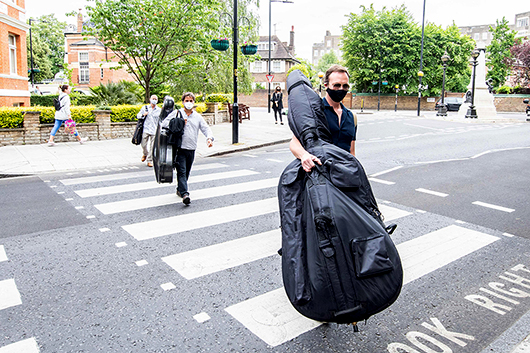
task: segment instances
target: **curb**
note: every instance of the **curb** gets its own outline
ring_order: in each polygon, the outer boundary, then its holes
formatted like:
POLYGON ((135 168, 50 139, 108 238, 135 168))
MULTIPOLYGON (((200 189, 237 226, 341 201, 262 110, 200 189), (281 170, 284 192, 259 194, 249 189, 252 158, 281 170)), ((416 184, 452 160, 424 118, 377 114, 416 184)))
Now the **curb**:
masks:
POLYGON ((226 155, 232 153, 251 150, 254 149, 285 143, 290 142, 291 138, 288 139, 278 140, 277 141, 269 142, 253 145, 237 147, 233 149, 221 151, 214 152, 209 154, 205 154, 201 156, 204 157, 212 157, 226 155))

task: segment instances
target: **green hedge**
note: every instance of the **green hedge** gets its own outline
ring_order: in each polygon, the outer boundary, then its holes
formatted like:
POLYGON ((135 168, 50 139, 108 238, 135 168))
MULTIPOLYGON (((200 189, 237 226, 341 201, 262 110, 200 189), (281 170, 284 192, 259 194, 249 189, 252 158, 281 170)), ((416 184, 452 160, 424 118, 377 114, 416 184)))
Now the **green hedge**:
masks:
POLYGON ((112 122, 128 122, 137 121, 136 117, 139 111, 145 105, 121 105, 117 106, 110 107, 112 108, 111 119, 112 122))
POLYGON ((19 107, 0 107, 0 128, 23 128, 23 118, 24 114, 22 112, 27 110, 27 108, 19 107))
MULTIPOLYGON (((38 95, 32 94, 30 100, 30 105, 37 107, 53 107, 53 100, 59 96, 58 94, 46 95, 38 95)), ((76 93, 71 93, 70 96, 71 102, 73 106, 81 106, 94 105, 95 103, 96 97, 91 95, 87 95, 76 93)))

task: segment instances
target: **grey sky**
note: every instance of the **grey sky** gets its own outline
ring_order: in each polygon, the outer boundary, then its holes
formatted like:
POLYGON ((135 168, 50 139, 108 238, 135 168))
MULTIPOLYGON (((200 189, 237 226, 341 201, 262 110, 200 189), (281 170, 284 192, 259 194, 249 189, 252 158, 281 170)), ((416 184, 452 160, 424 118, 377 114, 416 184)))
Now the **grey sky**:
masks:
MULTIPOLYGON (((330 30, 332 34, 340 34, 342 25, 347 23, 347 15, 352 12, 360 13, 360 5, 369 6, 372 2, 377 11, 384 6, 391 8, 404 3, 419 24, 422 20, 423 0, 407 0, 403 1, 381 0, 362 1, 358 0, 292 0, 294 4, 280 3, 272 3, 272 34, 276 33, 282 41, 288 41, 291 25, 295 30, 295 46, 297 55, 310 61, 312 44, 323 41, 326 30, 330 30)), ((472 1, 468 0, 426 0, 426 22, 433 22, 444 27, 454 22, 459 26, 489 24, 505 16, 510 24, 514 24, 515 14, 530 11, 530 5, 525 5, 525 1, 517 0, 507 0, 503 1, 493 0, 472 1)), ((34 17, 55 12, 57 18, 70 23, 75 23, 75 18, 66 18, 63 14, 83 8, 89 3, 85 0, 26 0, 27 18, 34 17)), ((269 14, 268 9, 269 2, 265 0, 260 0, 261 7, 258 11, 261 19, 260 35, 268 35, 269 14)))

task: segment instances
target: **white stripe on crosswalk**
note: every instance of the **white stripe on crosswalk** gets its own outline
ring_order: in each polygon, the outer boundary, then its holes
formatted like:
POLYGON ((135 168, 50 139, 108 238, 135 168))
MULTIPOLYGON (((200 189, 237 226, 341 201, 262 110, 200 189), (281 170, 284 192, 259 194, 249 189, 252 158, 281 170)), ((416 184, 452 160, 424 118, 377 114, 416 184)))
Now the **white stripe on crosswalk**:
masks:
POLYGON ((5 249, 3 245, 0 245, 0 262, 6 261, 8 260, 7 255, 5 251, 5 249))
POLYGON ((22 304, 21 298, 14 279, 9 279, 0 281, 0 310, 8 308, 14 306, 22 304))
MULTIPOLYGON (((404 271, 404 285, 411 282, 498 240, 499 238, 483 233, 452 225, 398 245, 397 247, 401 257, 404 271)), ((231 306, 225 309, 232 316, 269 345, 273 347, 288 341, 320 325, 321 323, 304 317, 298 313, 290 303, 282 287, 275 290, 231 306)))
MULTIPOLYGON (((111 174, 95 176, 65 179, 59 181, 64 185, 74 185, 99 182, 120 180, 133 178, 148 177, 155 177, 154 171, 151 168, 150 170, 141 172, 127 173, 123 173, 111 174)), ((228 167, 228 165, 219 163, 211 163, 209 164, 202 164, 193 166, 193 171, 198 171, 212 169, 216 169, 221 168, 228 167)))
POLYGON ((187 214, 123 226, 121 227, 137 240, 144 240, 183 232, 201 228, 235 221, 275 212, 278 212, 278 198, 270 198, 264 200, 256 201, 204 211, 187 214))
POLYGON ((378 207, 380 212, 382 213, 384 217, 384 221, 388 222, 393 220, 407 216, 413 214, 410 212, 406 211, 396 208, 392 207, 382 204, 381 203, 378 207))
POLYGON ((162 260, 184 277, 189 280, 247 263, 276 254, 281 245, 281 230, 278 229, 238 239, 169 256, 162 258, 162 260))
MULTIPOLYGON (((113 186, 96 188, 87 189, 75 191, 79 196, 83 198, 129 192, 146 190, 164 187, 168 187, 170 184, 158 184, 155 180, 150 182, 144 182, 113 186)), ((207 174, 191 177, 187 184, 223 179, 239 177, 259 174, 258 172, 247 170, 237 170, 228 172, 207 174)))
POLYGON ((6 346, 0 348, 0 353, 39 353, 40 351, 36 341, 33 337, 14 343, 10 344, 6 346))
MULTIPOLYGON (((112 214, 137 210, 173 204, 182 202, 174 193, 165 195, 160 195, 142 198, 139 198, 95 205, 98 210, 104 214, 112 214)), ((228 195, 262 189, 277 186, 279 182, 277 178, 266 179, 230 185, 196 190, 191 195, 194 201, 197 200, 228 195)))

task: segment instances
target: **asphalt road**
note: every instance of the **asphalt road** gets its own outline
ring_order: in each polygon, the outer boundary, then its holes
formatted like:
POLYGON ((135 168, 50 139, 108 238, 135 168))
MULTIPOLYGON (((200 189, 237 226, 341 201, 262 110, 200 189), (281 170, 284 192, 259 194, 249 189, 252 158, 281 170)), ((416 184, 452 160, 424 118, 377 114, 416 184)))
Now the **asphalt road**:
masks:
POLYGON ((292 158, 286 144, 219 157, 196 160, 190 181, 192 204, 186 208, 174 194, 174 185, 160 186, 153 181, 152 171, 140 166, 0 180, 2 210, 0 248, 0 348, 19 344, 17 352, 479 352, 508 352, 529 334, 530 272, 528 183, 530 176, 525 167, 530 156, 530 124, 479 125, 418 118, 395 118, 388 116, 360 116, 357 153, 371 179, 376 197, 387 220, 399 223, 393 238, 402 255, 406 278, 400 298, 388 309, 359 325, 361 331, 355 334, 350 326, 317 323, 300 317, 283 297, 280 257, 275 253, 280 246, 276 193, 277 178, 292 158), (476 201, 501 208, 486 207, 476 201))

